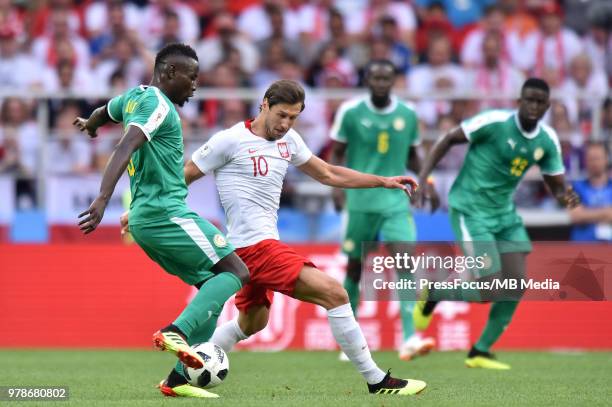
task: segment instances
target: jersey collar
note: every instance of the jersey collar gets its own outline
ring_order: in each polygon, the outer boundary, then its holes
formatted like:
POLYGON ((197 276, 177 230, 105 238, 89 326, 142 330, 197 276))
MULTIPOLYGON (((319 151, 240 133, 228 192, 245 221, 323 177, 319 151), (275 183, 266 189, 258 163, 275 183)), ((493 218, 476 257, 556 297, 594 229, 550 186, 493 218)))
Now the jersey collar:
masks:
POLYGON ((536 137, 539 134, 540 130, 540 122, 538 122, 538 123, 534 130, 530 132, 525 131, 521 126, 520 122, 518 118, 518 112, 515 112, 513 116, 514 116, 514 122, 517 128, 525 138, 532 139, 536 137))
POLYGON ((380 109, 373 105, 372 103, 369 95, 365 96, 365 102, 368 109, 375 113, 382 114, 389 114, 393 112, 396 108, 398 103, 397 97, 393 95, 390 96, 391 102, 388 106, 382 109, 380 109))

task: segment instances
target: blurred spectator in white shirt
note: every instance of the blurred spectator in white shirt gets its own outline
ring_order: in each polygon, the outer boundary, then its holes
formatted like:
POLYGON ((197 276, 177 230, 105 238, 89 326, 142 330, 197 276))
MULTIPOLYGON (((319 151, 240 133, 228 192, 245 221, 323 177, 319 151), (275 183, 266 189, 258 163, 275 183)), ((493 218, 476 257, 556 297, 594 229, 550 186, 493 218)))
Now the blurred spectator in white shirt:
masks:
POLYGON ((128 88, 134 87, 144 83, 147 83, 154 64, 154 56, 137 37, 134 32, 132 36, 128 36, 116 39, 110 48, 107 54, 110 57, 100 62, 93 72, 96 79, 96 84, 103 89, 107 89, 111 88, 111 76, 120 69, 123 73, 125 83, 128 88))
POLYGON ((504 63, 513 63, 514 58, 519 57, 520 53, 520 41, 516 32, 506 29, 504 23, 505 17, 501 8, 495 4, 487 8, 484 16, 477 27, 470 31, 467 35, 463 43, 461 50, 461 62, 464 66, 471 67, 475 67, 481 65, 484 59, 483 52, 483 43, 485 36, 489 33, 493 32, 497 34, 501 40, 501 47, 499 57, 503 58, 504 63))
POLYGON ((119 0, 99 0, 91 3, 86 7, 84 15, 85 26, 87 34, 90 40, 91 53, 95 56, 102 52, 106 46, 111 44, 116 38, 124 35, 126 31, 138 29, 140 19, 140 10, 132 3, 119 0))
POLYGON ((228 13, 221 13, 214 19, 215 31, 214 35, 201 41, 196 48, 199 57, 200 71, 205 72, 210 71, 213 67, 227 59, 231 50, 234 49, 240 54, 241 71, 251 74, 258 68, 260 55, 251 40, 237 32, 235 22, 233 16, 228 13))
POLYGON ((84 174, 89 172, 91 168, 92 156, 92 152, 90 142, 74 127, 72 123, 79 114, 79 109, 68 104, 59 114, 57 120, 55 129, 52 133, 48 146, 46 163, 48 172, 54 174, 84 174))
POLYGON ((107 13, 105 24, 102 30, 97 30, 90 38, 90 47, 92 54, 92 64, 95 68, 98 62, 105 59, 113 58, 113 45, 119 39, 127 37, 131 40, 139 37, 138 31, 133 26, 128 23, 129 18, 127 13, 130 9, 120 1, 116 0, 110 0, 106 3, 95 3, 93 4, 103 6, 107 13))
POLYGON ((454 93, 464 91, 468 85, 466 79, 466 71, 460 66, 451 62, 452 53, 450 40, 445 36, 438 36, 430 39, 427 55, 428 61, 413 68, 408 75, 407 84, 410 93, 414 94, 420 99, 415 108, 420 119, 430 127, 435 125, 439 116, 447 114, 451 111, 451 103, 444 100, 427 100, 428 95, 438 92, 447 92, 454 93))
POLYGON ((284 27, 283 30, 283 37, 287 39, 294 40, 299 39, 300 31, 300 10, 296 0, 262 0, 261 3, 252 5, 248 7, 238 16, 237 25, 239 31, 250 39, 255 42, 272 37, 272 27, 268 13, 268 9, 272 7, 279 7, 283 12, 284 27))
POLYGON ((345 17, 347 32, 359 40, 366 41, 373 34, 379 34, 377 25, 384 16, 391 16, 395 20, 399 33, 397 39, 409 47, 414 47, 414 37, 417 24, 415 12, 410 4, 406 2, 400 2, 388 0, 370 0, 366 7, 355 9, 345 17))
POLYGON ((590 56, 594 67, 603 71, 612 85, 612 2, 600 2, 593 3, 589 10, 589 20, 591 24, 587 34, 584 38, 584 44, 585 50, 590 56))
POLYGON ((263 56, 263 60, 261 65, 257 71, 252 76, 250 81, 253 87, 258 88, 262 88, 270 84, 276 80, 281 79, 280 74, 281 65, 290 59, 286 52, 282 38, 271 39, 268 45, 267 52, 263 56))
MULTIPOLYGON (((90 70, 86 68, 76 65, 70 59, 61 59, 56 65, 46 68, 43 74, 45 78, 44 84, 46 92, 58 92, 77 93, 88 92, 94 90, 101 91, 106 90, 97 87, 90 70)), ((70 47, 70 43, 64 43, 59 47, 70 47)))
POLYGON ((72 30, 69 24, 70 10, 61 8, 51 10, 50 21, 51 25, 50 32, 34 40, 32 47, 32 53, 41 64, 49 66, 55 66, 60 58, 58 54, 58 47, 64 46, 66 42, 70 44, 73 52, 73 63, 85 69, 90 69, 90 60, 89 45, 77 32, 72 30))
POLYGON ((485 95, 497 95, 503 97, 500 99, 486 99, 481 102, 480 109, 511 108, 515 106, 515 100, 524 81, 524 76, 522 72, 512 66, 503 55, 503 37, 501 33, 497 31, 490 31, 484 35, 481 45, 481 53, 483 56, 483 62, 473 70, 474 75, 473 84, 473 88, 485 95))
POLYGON ((532 75, 543 78, 554 88, 558 87, 564 81, 571 60, 582 51, 582 44, 576 33, 562 26, 562 11, 556 2, 551 1, 546 3, 540 10, 540 30, 525 39, 522 57, 515 62, 520 68, 530 71, 532 75))
POLYGON ((163 14, 163 25, 161 34, 159 40, 154 49, 161 49, 166 45, 172 43, 180 43, 180 23, 178 15, 175 11, 171 10, 165 10, 163 14))
POLYGON ((41 67, 35 59, 31 55, 20 52, 20 45, 17 38, 17 34, 14 29, 8 26, 0 27, 0 88, 4 88, 25 89, 37 85, 42 88, 43 82, 40 76, 41 67))
POLYGON ((600 69, 595 69, 588 54, 583 53, 576 56, 571 60, 568 71, 568 75, 560 88, 560 93, 568 109, 570 117, 574 121, 582 122, 591 120, 593 108, 594 109, 601 105, 608 93, 608 82, 604 73, 600 69))
POLYGON ((307 61, 307 54, 302 49, 299 39, 292 39, 284 37, 284 31, 285 23, 283 10, 277 6, 269 6, 267 10, 272 33, 270 37, 256 42, 255 44, 260 55, 266 55, 271 42, 276 41, 280 42, 284 49, 284 53, 292 59, 300 62, 300 64, 305 65, 307 61))
POLYGON ((0 119, 4 132, 12 132, 17 141, 21 174, 27 178, 33 178, 37 173, 38 166, 40 161, 40 140, 39 131, 36 123, 32 120, 29 107, 24 100, 17 98, 7 98, 2 101, 2 105, 0 109, 0 119))
POLYGON ((163 33, 165 14, 168 11, 172 11, 178 16, 179 24, 179 38, 181 42, 194 45, 200 36, 200 29, 198 19, 196 13, 188 6, 177 0, 151 0, 150 4, 145 8, 141 18, 143 22, 140 26, 142 39, 145 43, 153 45, 159 44, 163 33))
POLYGON ((334 0, 314 0, 305 3, 300 7, 298 16, 300 24, 300 39, 304 53, 307 57, 307 61, 309 62, 321 44, 326 41, 329 41, 333 36, 330 29, 330 21, 332 12, 336 12, 342 19, 342 15, 333 7, 334 0))

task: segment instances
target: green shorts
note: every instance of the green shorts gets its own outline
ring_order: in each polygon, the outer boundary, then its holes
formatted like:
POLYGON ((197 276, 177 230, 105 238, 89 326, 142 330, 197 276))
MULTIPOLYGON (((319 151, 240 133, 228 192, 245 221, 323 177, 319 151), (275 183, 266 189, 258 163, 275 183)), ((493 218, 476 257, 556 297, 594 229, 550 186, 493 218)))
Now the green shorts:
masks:
POLYGON ((452 228, 458 244, 460 244, 465 256, 481 256, 486 259, 484 268, 474 270, 475 277, 484 277, 499 272, 501 268, 500 254, 507 253, 529 253, 532 249, 531 242, 521 218, 515 211, 499 216, 489 218, 483 217, 475 217, 460 211, 450 208, 450 217, 452 228))
POLYGON ((130 231, 134 239, 150 258, 160 265, 165 271, 180 278, 188 284, 193 285, 212 277, 211 269, 218 261, 234 251, 233 247, 218 229, 210 223, 202 219, 196 213, 189 213, 185 216, 172 218, 167 221, 134 225, 130 225, 130 231))
POLYGON ((342 247, 344 252, 352 259, 360 259, 362 255, 362 242, 370 242, 379 240, 385 242, 414 242, 416 239, 416 229, 412 215, 409 211, 404 211, 386 214, 371 213, 365 212, 349 211, 347 215, 345 232, 342 247))

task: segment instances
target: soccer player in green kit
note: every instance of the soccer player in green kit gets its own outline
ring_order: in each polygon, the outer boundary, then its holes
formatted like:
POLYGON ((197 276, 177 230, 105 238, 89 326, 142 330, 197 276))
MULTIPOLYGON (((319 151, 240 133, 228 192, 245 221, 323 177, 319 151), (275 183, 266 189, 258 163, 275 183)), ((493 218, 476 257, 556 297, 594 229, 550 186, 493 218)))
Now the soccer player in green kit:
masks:
MULTIPOLYGON (((391 94, 396 74, 394 64, 388 60, 373 60, 365 67, 365 81, 369 89, 369 95, 345 102, 338 110, 331 131, 332 145, 332 164, 343 165, 362 172, 385 176, 403 175, 407 168, 418 174, 421 168, 418 150, 420 142, 417 117, 412 108, 391 94)), ((343 250, 349 257, 344 286, 348 293, 352 309, 356 316, 360 297, 359 286, 361 275, 362 243, 379 239, 385 242, 416 242, 416 231, 409 204, 401 192, 378 188, 365 190, 349 189, 346 193, 346 208, 348 212, 348 220, 343 243, 343 250)), ((434 347, 433 338, 424 338, 414 331, 412 313, 413 301, 400 301, 400 312, 402 321, 403 341, 399 354, 401 360, 408 360, 427 353, 434 347)), ((433 210, 438 206, 438 196, 430 183, 420 184, 431 201, 433 210)), ((334 202, 337 209, 342 209, 345 205, 344 190, 334 189, 334 202)), ((391 243, 386 247, 392 252, 402 252, 406 250, 406 244, 391 243)), ((345 359, 341 353, 341 361, 345 359)))
POLYGON ((183 140, 180 119, 174 104, 183 106, 195 92, 198 75, 198 59, 194 50, 185 44, 169 44, 156 55, 153 78, 150 85, 132 88, 95 110, 88 119, 77 118, 73 124, 93 138, 98 128, 111 121, 123 123, 124 133, 109 160, 103 174, 99 195, 87 210, 80 214, 80 229, 86 234, 93 232, 100 222, 118 180, 126 168, 129 175, 132 199, 130 207, 130 231, 134 239, 145 252, 166 271, 199 288, 199 292, 173 323, 155 333, 153 337, 154 345, 159 349, 174 353, 180 361, 167 379, 159 385, 165 394, 175 396, 214 398, 218 395, 185 383, 181 373, 183 364, 195 368, 203 367, 204 361, 189 345, 210 337, 211 333, 206 321, 219 314, 226 300, 248 281, 248 270, 219 230, 190 210, 185 203, 187 192, 183 170, 184 162, 183 140))
MULTIPOLYGON (((571 186, 566 185, 560 145, 554 130, 540 121, 550 105, 550 91, 547 82, 537 78, 530 78, 524 82, 518 102, 518 111, 491 110, 483 112, 465 121, 438 140, 430 152, 419 175, 420 180, 426 180, 435 166, 454 144, 469 142, 469 148, 460 171, 450 191, 449 198, 450 217, 454 234, 466 255, 489 257, 488 266, 476 272, 475 276, 478 281, 489 281, 500 278, 522 278, 526 276, 526 256, 531 250, 531 244, 522 220, 516 211, 512 196, 520 181, 531 166, 537 163, 552 194, 563 207, 573 208, 580 202, 571 186)), ((463 291, 452 298, 476 301, 497 295, 502 301, 493 301, 487 324, 477 343, 473 345, 465 362, 468 367, 507 370, 510 366, 495 359, 490 350, 510 322, 518 304, 516 293, 463 291)), ((429 325, 436 302, 436 293, 429 291, 430 301, 418 301, 413 314, 416 327, 424 329, 429 325)), ((417 204, 422 203, 422 192, 416 192, 415 197, 417 204)))

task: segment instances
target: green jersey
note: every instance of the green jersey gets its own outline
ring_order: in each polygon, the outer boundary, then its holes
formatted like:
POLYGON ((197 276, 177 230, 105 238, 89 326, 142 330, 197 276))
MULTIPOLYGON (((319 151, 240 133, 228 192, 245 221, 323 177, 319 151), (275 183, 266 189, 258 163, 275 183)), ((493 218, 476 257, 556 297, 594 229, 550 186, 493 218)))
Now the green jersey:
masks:
MULTIPOLYGON (((393 97, 390 105, 382 110, 377 108, 371 103, 371 99, 367 96, 344 102, 338 110, 331 131, 331 138, 339 142, 346 143, 346 166, 362 172, 384 176, 396 176, 405 174, 410 147, 420 143, 416 113, 405 103, 393 97)), ((347 189, 347 207, 349 211, 385 213, 409 210, 409 201, 403 191, 380 188, 372 189, 347 189)))
POLYGON ((182 129, 179 116, 172 102, 156 87, 143 85, 131 89, 109 101, 107 105, 108 114, 113 121, 122 122, 125 130, 130 126, 135 126, 142 130, 148 141, 133 153, 127 168, 132 198, 130 206, 130 225, 169 219, 189 212, 186 205, 187 188, 184 179, 184 159, 182 129))
POLYGON ((556 133, 550 126, 540 123, 530 134, 522 130, 516 112, 497 110, 484 112, 461 123, 461 127, 469 141, 469 148, 458 176, 452 186, 449 196, 449 206, 461 212, 486 218, 506 214, 514 210, 513 194, 520 181, 532 165, 537 164, 544 175, 556 175, 564 173, 561 150, 556 133))

